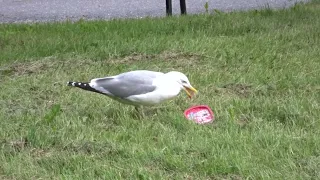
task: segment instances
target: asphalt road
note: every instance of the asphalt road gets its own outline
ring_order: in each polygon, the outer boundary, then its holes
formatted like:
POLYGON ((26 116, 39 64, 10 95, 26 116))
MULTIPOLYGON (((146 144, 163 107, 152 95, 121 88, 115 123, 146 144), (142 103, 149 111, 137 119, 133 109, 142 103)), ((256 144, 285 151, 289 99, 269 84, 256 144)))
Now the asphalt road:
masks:
MULTIPOLYGON (((61 21, 66 19, 73 20, 77 20, 81 18, 88 19, 101 19, 124 18, 139 18, 149 16, 165 16, 165 0, 0 0, 0 23, 27 22, 61 21)), ((216 9, 224 11, 256 9, 262 8, 268 6, 272 8, 281 8, 288 7, 299 1, 308 1, 306 0, 186 0, 188 14, 201 13, 205 11, 204 4, 208 1, 209 5, 209 9, 216 9)), ((180 12, 179 0, 172 0, 173 4, 173 14, 179 14, 180 12)))

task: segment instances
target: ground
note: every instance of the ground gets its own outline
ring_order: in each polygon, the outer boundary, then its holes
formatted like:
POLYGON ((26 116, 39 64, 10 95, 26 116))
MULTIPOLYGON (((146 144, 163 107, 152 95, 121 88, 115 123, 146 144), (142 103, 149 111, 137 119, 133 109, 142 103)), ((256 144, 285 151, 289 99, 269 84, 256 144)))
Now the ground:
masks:
POLYGON ((0 147, 0 179, 122 179, 126 178, 141 179, 319 179, 320 157, 319 131, 320 127, 320 102, 319 71, 320 67, 319 0, 305 5, 299 4, 286 10, 274 10, 268 9, 256 11, 223 13, 218 11, 213 15, 206 14, 190 16, 132 20, 86 21, 37 24, 0 24, 0 147), (145 69, 163 71, 176 70, 184 72, 199 92, 195 98, 190 100, 183 93, 177 98, 160 106, 145 109, 146 118, 135 118, 134 107, 120 104, 101 95, 66 86, 66 82, 70 80, 86 81, 92 78, 115 74, 135 69, 145 69), (211 124, 199 125, 185 119, 182 112, 189 107, 198 104, 210 105, 217 119, 211 124))
MULTIPOLYGON (((9 23, 16 22, 20 23, 25 22, 29 23, 34 22, 63 21, 68 20, 91 19, 89 20, 100 19, 127 18, 158 17, 166 16, 166 9, 165 0, 156 1, 152 0, 107 0, 109 1, 101 0, 69 0, 67 1, 61 0, 0 0, 1 5, 0 8, 0 23, 9 23)), ((208 10, 212 11, 214 9, 224 11, 228 11, 252 9, 258 9, 266 7, 275 8, 284 8, 292 6, 297 2, 305 2, 309 0, 235 0, 186 0, 187 13, 191 14, 198 13, 202 13, 206 12, 205 4, 208 3, 208 10)), ((179 0, 173 0, 172 3, 173 14, 175 15, 180 14, 180 5, 179 0)))

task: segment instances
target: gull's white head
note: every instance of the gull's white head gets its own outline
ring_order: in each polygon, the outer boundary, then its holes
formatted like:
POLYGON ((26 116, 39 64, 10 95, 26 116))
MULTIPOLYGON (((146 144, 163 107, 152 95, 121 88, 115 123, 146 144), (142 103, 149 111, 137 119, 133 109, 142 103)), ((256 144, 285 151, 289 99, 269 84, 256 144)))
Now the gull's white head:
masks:
POLYGON ((197 93, 197 91, 191 84, 189 80, 186 75, 180 72, 174 71, 172 71, 165 74, 171 78, 169 79, 175 81, 180 88, 181 89, 185 90, 189 98, 190 98, 195 94, 193 93, 197 93))

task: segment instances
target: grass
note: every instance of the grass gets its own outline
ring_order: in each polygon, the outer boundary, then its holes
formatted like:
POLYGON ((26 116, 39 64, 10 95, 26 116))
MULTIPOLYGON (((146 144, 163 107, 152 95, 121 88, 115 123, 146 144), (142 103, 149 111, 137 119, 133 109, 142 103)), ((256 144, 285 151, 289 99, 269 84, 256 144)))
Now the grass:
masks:
POLYGON ((0 81, 1 85, 0 98, 0 179, 208 179, 319 179, 320 157, 320 110, 320 65, 319 61, 320 53, 320 1, 314 1, 307 4, 299 4, 287 10, 266 10, 226 13, 218 12, 213 15, 201 15, 133 20, 86 21, 39 24, 0 24, 0 81), (177 98, 158 107, 146 108, 146 119, 138 119, 133 116, 133 107, 122 105, 106 97, 66 86, 66 82, 70 80, 86 81, 92 78, 115 74, 136 69, 144 69, 164 71, 177 70, 186 73, 194 87, 199 90, 199 94, 191 102, 183 93, 177 98), (216 114, 215 122, 208 125, 197 125, 183 118, 183 110, 196 104, 208 104, 216 114))

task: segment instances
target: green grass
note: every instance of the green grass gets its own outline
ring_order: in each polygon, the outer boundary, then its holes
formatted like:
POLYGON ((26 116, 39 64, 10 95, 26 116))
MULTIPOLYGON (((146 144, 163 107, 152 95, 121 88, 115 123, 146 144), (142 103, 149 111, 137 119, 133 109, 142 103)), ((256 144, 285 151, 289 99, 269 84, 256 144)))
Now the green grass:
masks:
POLYGON ((320 157, 320 82, 320 1, 314 1, 305 5, 300 4, 286 10, 271 10, 225 13, 220 12, 213 15, 199 15, 151 19, 53 23, 49 24, 0 24, 0 162, 0 179, 119 179, 123 178, 148 179, 320 179, 320 157), (145 108, 147 118, 139 119, 134 117, 134 109, 130 106, 120 104, 106 97, 66 86, 66 82, 70 80, 86 81, 96 77, 101 77, 135 69, 144 69, 164 71, 177 70, 187 74, 193 86, 199 90, 199 94, 191 102, 183 93, 176 99, 153 108, 145 108), (208 104, 216 114, 215 123, 207 125, 197 125, 183 118, 183 110, 196 104, 208 104))

